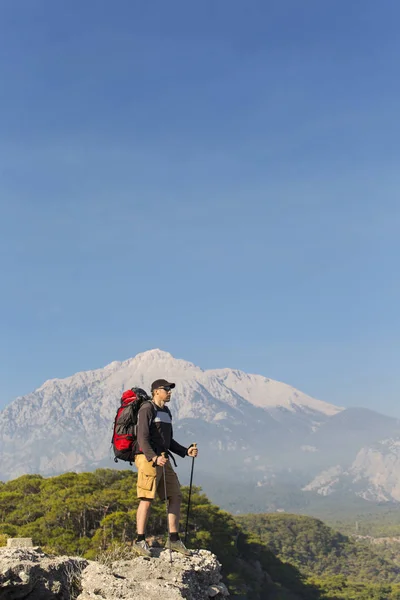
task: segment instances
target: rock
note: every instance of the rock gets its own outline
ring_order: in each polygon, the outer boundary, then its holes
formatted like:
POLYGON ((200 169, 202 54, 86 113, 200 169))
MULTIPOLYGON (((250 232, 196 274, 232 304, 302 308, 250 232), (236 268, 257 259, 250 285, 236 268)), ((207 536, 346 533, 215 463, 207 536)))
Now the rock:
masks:
POLYGON ((32 539, 30 538, 8 538, 7 541, 7 547, 10 548, 24 548, 33 547, 32 539))
POLYGON ((29 596, 29 600, 158 600, 206 600, 209 596, 209 590, 216 591, 215 596, 227 596, 228 592, 225 586, 221 583, 220 564, 214 555, 204 550, 194 551, 192 557, 188 558, 176 553, 172 553, 173 561, 171 565, 169 550, 154 549, 155 558, 135 557, 122 560, 117 560, 109 565, 74 557, 53 557, 35 549, 9 548, 0 548, 0 600, 18 600, 29 596))
POLYGON ((183 598, 190 600, 204 600, 207 596, 207 591, 210 586, 220 581, 220 565, 214 555, 207 551, 196 551, 190 559, 173 552, 173 562, 171 566, 168 550, 154 550, 155 558, 147 559, 143 557, 139 557, 128 560, 120 560, 113 563, 111 567, 105 567, 99 563, 91 562, 82 574, 82 591, 77 600, 91 600, 95 598, 109 600, 161 600, 179 600, 183 598))
POLYGON ((223 597, 229 596, 229 592, 225 585, 226 584, 221 583, 209 586, 207 593, 209 597, 213 598, 218 596, 223 597))
POLYGON ((80 585, 81 573, 89 562, 80 558, 62 557, 51 557, 35 549, 6 547, 0 549, 0 600, 18 600, 29 596, 29 600, 69 600, 77 595, 80 591, 80 585))

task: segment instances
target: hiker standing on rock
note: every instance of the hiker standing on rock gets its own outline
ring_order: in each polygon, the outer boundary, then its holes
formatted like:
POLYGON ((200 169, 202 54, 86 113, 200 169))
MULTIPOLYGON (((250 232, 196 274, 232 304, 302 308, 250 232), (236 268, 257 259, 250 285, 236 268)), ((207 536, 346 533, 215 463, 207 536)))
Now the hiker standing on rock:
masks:
POLYGON ((166 500, 164 491, 163 470, 165 475, 168 504, 168 520, 170 539, 166 546, 187 556, 191 554, 179 537, 180 510, 182 497, 178 478, 171 465, 169 459, 164 457, 163 452, 168 456, 172 452, 182 457, 188 456, 195 458, 199 452, 195 446, 185 447, 173 440, 172 417, 170 410, 166 405, 171 400, 171 392, 175 387, 175 383, 171 383, 164 379, 158 379, 151 384, 152 401, 144 403, 140 408, 138 414, 137 435, 138 447, 141 451, 135 455, 135 463, 138 470, 137 491, 137 496, 140 501, 137 511, 137 538, 133 546, 140 555, 151 556, 151 552, 145 538, 145 532, 151 508, 151 504, 157 493, 162 500, 166 500))

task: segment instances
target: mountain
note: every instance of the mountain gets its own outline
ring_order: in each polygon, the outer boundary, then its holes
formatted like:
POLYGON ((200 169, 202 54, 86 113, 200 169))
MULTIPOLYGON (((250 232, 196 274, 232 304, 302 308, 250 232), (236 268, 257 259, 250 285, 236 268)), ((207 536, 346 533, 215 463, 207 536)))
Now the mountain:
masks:
POLYGON ((400 437, 383 440, 374 444, 361 448, 347 469, 339 464, 318 474, 308 485, 304 487, 304 491, 312 491, 324 496, 333 495, 340 490, 345 489, 364 499, 376 502, 387 502, 400 501, 400 437))
MULTIPOLYGON (((79 373, 64 379, 52 379, 30 394, 17 398, 0 413, 0 479, 6 480, 27 473, 52 475, 68 471, 90 470, 102 466, 123 468, 128 465, 113 462, 110 444, 112 424, 121 393, 127 388, 139 386, 149 390, 152 380, 162 377, 177 382, 171 401, 176 439, 185 445, 197 441, 201 452, 195 468, 211 481, 213 477, 227 480, 251 494, 257 488, 257 498, 271 496, 271 486, 282 483, 292 486, 303 496, 307 493, 322 495, 318 481, 327 479, 326 470, 339 467, 345 474, 354 462, 358 453, 367 456, 370 448, 384 440, 400 435, 400 428, 397 420, 362 409, 344 409, 313 398, 288 385, 264 377, 230 369, 204 370, 187 361, 175 358, 169 353, 157 349, 141 353, 123 362, 114 362, 101 369, 79 373)), ((188 464, 178 459, 181 480, 185 480, 188 464)), ((370 458, 371 467, 364 466, 363 474, 372 473, 374 464, 370 458)), ((390 460, 386 480, 389 487, 390 460)))
POLYGON ((353 460, 354 455, 362 447, 382 439, 396 434, 399 430, 400 424, 398 420, 364 408, 349 408, 332 416, 332 418, 322 424, 314 434, 310 436, 309 443, 318 447, 321 452, 328 455, 334 460, 342 464, 347 460, 353 460))
POLYGON ((276 463, 269 450, 282 447, 282 440, 291 437, 291 447, 342 409, 314 399, 285 384, 262 377, 228 369, 205 371, 189 362, 174 358, 170 353, 152 349, 123 362, 114 362, 101 369, 78 373, 68 378, 49 380, 31 394, 16 399, 0 413, 0 435, 1 477, 6 479, 28 472, 39 472, 47 475, 69 470, 93 468, 103 461, 108 460, 113 417, 123 390, 136 385, 149 390, 152 380, 161 377, 176 381, 171 407, 173 411, 176 437, 186 444, 196 439, 203 446, 202 453, 214 457, 217 453, 225 465, 229 454, 228 463, 242 463, 249 455, 262 466, 276 463), (270 454, 264 459, 260 458, 267 450, 270 454))

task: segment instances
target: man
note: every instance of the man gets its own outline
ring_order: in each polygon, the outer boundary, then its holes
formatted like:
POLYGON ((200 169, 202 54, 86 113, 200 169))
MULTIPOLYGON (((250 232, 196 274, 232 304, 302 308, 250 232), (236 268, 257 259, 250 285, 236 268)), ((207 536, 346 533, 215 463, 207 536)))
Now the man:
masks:
POLYGON ((151 503, 157 493, 161 500, 165 500, 163 469, 165 473, 168 503, 168 519, 170 539, 165 546, 170 548, 187 556, 192 555, 179 538, 179 528, 181 497, 180 483, 176 474, 172 468, 168 458, 168 454, 172 452, 182 457, 189 456, 195 458, 198 453, 197 448, 193 445, 187 448, 179 444, 173 439, 172 420, 171 412, 166 405, 171 400, 171 392, 175 387, 175 383, 171 383, 164 379, 158 379, 151 384, 152 401, 144 403, 139 410, 138 415, 137 436, 139 451, 134 458, 138 473, 137 496, 140 501, 137 511, 137 538, 133 546, 138 553, 145 556, 151 556, 151 552, 145 538, 145 532, 151 508, 151 503), (167 454, 167 459, 163 454, 167 454))

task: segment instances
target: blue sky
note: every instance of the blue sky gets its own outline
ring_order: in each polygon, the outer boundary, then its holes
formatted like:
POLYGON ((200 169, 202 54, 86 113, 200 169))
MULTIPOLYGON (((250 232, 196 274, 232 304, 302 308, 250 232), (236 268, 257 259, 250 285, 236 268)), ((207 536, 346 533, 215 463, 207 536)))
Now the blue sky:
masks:
POLYGON ((0 245, 1 267, 0 320, 0 407, 39 386, 44 380, 102 366, 157 346, 206 368, 229 366, 283 380, 318 398, 346 406, 366 406, 400 417, 399 338, 400 124, 398 116, 400 40, 398 34, 400 7, 397 2, 294 0, 267 1, 205 0, 198 2, 156 0, 146 3, 136 0, 68 2, 3 0, 0 6, 0 245))

